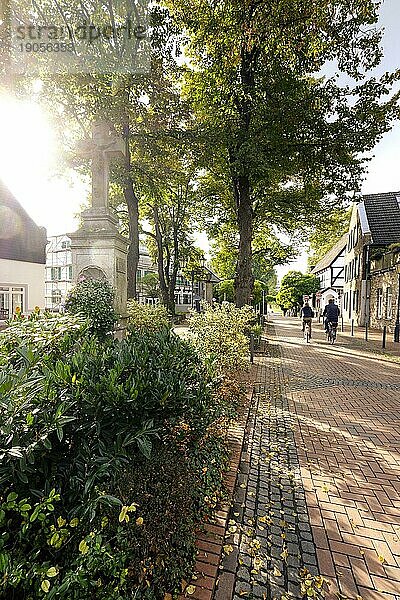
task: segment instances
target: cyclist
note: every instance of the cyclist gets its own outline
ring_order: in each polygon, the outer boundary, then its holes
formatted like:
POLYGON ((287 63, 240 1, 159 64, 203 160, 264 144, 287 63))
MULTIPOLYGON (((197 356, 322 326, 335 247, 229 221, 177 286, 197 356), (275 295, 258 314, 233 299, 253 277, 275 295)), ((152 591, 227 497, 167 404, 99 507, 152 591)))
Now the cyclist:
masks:
POLYGON ((308 301, 305 301, 304 305, 301 309, 300 313, 300 317, 302 320, 302 330, 304 334, 305 326, 306 322, 308 322, 309 326, 309 338, 311 338, 311 331, 312 319, 314 316, 314 312, 310 306, 309 305, 308 301))
POLYGON ((325 317, 324 324, 325 328, 325 332, 328 333, 329 329, 329 323, 331 323, 337 327, 340 313, 338 306, 334 304, 334 299, 330 299, 328 303, 325 307, 323 313, 323 317, 325 317))

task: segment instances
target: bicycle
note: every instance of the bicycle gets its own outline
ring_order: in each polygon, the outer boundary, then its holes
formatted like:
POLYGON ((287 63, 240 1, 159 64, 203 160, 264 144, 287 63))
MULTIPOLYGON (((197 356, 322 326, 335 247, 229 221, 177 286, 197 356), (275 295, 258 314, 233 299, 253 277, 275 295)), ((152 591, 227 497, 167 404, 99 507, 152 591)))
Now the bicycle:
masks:
POLYGON ((330 344, 334 344, 337 337, 337 329, 338 323, 336 322, 328 322, 328 329, 326 334, 327 340, 330 344))
POLYGON ((308 320, 304 319, 304 329, 303 334, 304 332, 304 338, 307 344, 308 343, 309 343, 311 335, 311 320, 308 320))

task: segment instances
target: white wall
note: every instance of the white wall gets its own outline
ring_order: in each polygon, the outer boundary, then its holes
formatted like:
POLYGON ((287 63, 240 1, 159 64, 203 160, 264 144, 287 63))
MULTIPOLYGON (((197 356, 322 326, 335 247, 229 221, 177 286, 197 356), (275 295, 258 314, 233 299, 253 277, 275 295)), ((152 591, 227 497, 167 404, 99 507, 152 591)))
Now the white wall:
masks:
POLYGON ((45 305, 45 265, 34 263, 4 259, 0 259, 0 285, 5 285, 26 286, 26 303, 27 309, 30 313, 37 306, 43 309, 45 305))

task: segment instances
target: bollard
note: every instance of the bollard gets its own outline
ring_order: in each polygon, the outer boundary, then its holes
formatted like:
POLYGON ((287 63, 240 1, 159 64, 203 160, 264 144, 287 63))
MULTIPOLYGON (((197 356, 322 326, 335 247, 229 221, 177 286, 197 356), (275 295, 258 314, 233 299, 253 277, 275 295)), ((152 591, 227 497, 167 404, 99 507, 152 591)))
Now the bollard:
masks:
POLYGON ((400 340, 400 325, 397 321, 396 323, 394 333, 394 342, 398 343, 400 340))
POLYGON ((351 324, 351 336, 354 336, 354 319, 352 319, 351 324))
POLYGON ((343 334, 344 330, 344 320, 342 315, 341 320, 341 331, 343 334))
POLYGON ((368 341, 368 323, 366 323, 365 326, 365 341, 368 341))
POLYGON ((382 346, 383 349, 387 348, 386 347, 386 336, 387 328, 386 324, 383 328, 382 346))
POLYGON ((254 337, 253 332, 250 332, 250 361, 252 365, 254 362, 254 337))

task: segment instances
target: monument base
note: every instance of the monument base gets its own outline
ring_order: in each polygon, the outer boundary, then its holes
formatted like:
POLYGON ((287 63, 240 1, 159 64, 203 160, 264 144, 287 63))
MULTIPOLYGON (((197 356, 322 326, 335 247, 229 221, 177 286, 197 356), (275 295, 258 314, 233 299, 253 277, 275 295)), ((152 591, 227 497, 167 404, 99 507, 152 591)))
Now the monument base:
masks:
POLYGON ((71 240, 72 266, 72 277, 75 284, 82 277, 90 277, 94 279, 104 279, 108 281, 115 291, 115 308, 122 321, 126 325, 127 311, 127 264, 128 242, 117 230, 118 221, 106 207, 86 209, 82 214, 83 223, 79 230, 68 235, 71 240))

